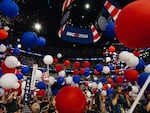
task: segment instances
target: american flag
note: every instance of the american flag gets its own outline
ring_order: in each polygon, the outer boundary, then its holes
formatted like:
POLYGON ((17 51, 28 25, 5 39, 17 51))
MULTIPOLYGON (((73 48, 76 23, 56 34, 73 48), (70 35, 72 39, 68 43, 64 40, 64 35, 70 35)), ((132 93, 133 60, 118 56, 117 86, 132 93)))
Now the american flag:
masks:
POLYGON ((63 26, 61 26, 58 32, 58 35, 61 39, 62 34, 66 27, 68 23, 67 21, 63 26))
POLYGON ((65 0, 63 4, 62 11, 63 12, 66 10, 73 1, 74 0, 65 0))
POLYGON ((101 37, 101 36, 96 29, 94 25, 91 25, 91 28, 93 36, 93 42, 97 42, 101 37))
POLYGON ((120 9, 116 7, 111 3, 108 1, 106 1, 104 5, 106 9, 107 9, 114 21, 116 21, 117 18, 121 10, 122 9, 120 9))

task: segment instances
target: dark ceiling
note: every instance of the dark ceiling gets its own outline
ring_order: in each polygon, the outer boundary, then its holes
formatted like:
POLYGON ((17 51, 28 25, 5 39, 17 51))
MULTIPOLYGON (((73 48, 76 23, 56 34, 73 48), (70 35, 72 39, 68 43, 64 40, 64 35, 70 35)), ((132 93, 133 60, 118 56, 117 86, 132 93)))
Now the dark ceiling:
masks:
MULTIPOLYGON (((61 20, 63 16, 62 9, 63 4, 64 0, 15 0, 15 1, 18 5, 20 10, 19 15, 14 19, 8 20, 11 21, 7 24, 12 28, 10 40, 14 44, 18 43, 17 39, 21 37, 22 33, 26 31, 35 31, 38 35, 46 38, 47 44, 45 47, 40 47, 32 48, 31 52, 32 51, 44 54, 50 54, 55 55, 59 52, 63 54, 64 56, 69 57, 96 57, 102 55, 103 49, 104 46, 108 47, 114 42, 118 40, 111 40, 106 37, 104 33, 102 37, 98 42, 97 42, 93 44, 84 44, 69 42, 63 40, 58 37, 58 31, 61 24, 61 20), (34 22, 35 23, 38 22, 42 24, 42 29, 37 33, 33 27, 34 22)), ((95 25, 95 22, 99 14, 104 6, 105 0, 74 0, 72 7, 70 11, 70 18, 72 19, 72 23, 74 26, 81 27, 81 26, 87 28, 90 23, 94 23, 95 25), (91 10, 87 11, 83 8, 83 6, 86 2, 90 2, 91 6, 92 6, 91 10), (86 16, 86 18, 79 18, 82 16, 86 16)), ((122 8, 129 3, 133 1, 134 0, 110 0, 115 2, 118 6, 118 7, 122 8)))

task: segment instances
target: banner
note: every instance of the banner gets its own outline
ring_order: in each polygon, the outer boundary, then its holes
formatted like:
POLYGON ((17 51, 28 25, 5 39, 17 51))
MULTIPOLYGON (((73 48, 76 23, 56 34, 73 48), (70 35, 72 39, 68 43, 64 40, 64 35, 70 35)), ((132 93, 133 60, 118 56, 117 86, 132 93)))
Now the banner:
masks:
POLYGON ((64 40, 66 41, 80 43, 84 44, 88 44, 93 43, 99 40, 101 37, 98 33, 95 27, 93 26, 95 25, 90 26, 92 27, 87 29, 83 28, 75 27, 68 24, 66 25, 64 26, 66 27, 61 27, 64 29, 62 30, 61 28, 61 33, 58 34, 62 34, 58 36, 60 37, 64 40))

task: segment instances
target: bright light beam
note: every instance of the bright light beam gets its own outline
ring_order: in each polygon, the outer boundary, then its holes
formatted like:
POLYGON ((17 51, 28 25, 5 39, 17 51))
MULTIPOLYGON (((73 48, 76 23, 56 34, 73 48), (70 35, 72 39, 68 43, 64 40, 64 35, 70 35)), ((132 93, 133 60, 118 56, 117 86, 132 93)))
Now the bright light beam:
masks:
POLYGON ((41 24, 37 23, 35 23, 34 28, 39 32, 41 28, 41 24))
POLYGON ((90 4, 88 3, 85 4, 85 9, 89 9, 90 8, 90 4))

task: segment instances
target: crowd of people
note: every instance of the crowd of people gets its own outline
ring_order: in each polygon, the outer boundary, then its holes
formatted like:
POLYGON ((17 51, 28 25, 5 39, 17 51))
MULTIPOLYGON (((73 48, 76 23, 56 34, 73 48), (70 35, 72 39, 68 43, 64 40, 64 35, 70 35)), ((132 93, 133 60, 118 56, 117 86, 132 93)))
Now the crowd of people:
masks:
MULTIPOLYGON (((47 95, 43 97, 34 95, 26 101, 22 100, 25 99, 21 96, 17 96, 18 92, 16 91, 12 92, 6 93, 4 95, 0 97, 0 113, 58 113, 56 105, 56 101, 55 99, 56 95, 47 95), (28 106, 29 110, 24 110, 25 102, 28 106)), ((107 95, 106 94, 101 92, 102 93, 97 92, 93 95, 90 97, 87 96, 85 92, 85 94, 87 103, 86 104, 85 112, 83 113, 128 113, 128 111, 133 103, 135 99, 135 97, 130 96, 128 92, 129 92, 130 88, 129 88, 125 90, 121 87, 123 86, 117 84, 114 88, 114 93, 107 95)), ((150 113, 150 91, 145 91, 145 95, 140 100, 133 113, 150 113)))

